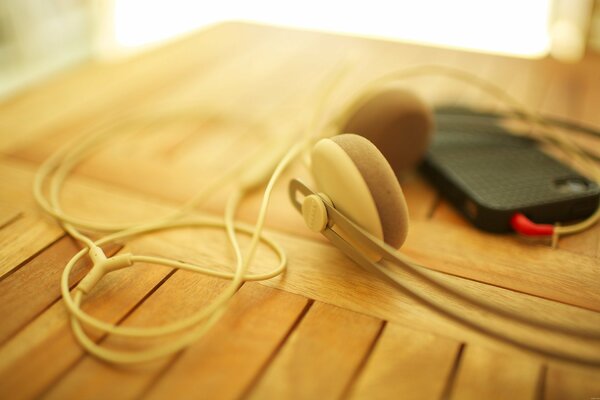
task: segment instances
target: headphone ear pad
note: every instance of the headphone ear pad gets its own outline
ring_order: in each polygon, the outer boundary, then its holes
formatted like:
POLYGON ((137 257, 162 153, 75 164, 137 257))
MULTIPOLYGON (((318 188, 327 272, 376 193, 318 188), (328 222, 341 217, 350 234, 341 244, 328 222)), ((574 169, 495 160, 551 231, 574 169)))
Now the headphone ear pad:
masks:
POLYGON ((389 163, 376 146, 364 137, 354 134, 343 134, 329 138, 346 152, 356 166, 367 185, 375 203, 383 231, 383 240, 389 245, 398 249, 405 241, 408 231, 408 210, 403 193, 397 178, 389 163))
POLYGON ((417 166, 424 156, 431 140, 433 129, 433 116, 429 107, 418 97, 410 91, 400 88, 389 88, 376 94, 359 107, 349 119, 341 132, 355 133, 365 137, 375 145, 382 152, 397 176, 417 166))

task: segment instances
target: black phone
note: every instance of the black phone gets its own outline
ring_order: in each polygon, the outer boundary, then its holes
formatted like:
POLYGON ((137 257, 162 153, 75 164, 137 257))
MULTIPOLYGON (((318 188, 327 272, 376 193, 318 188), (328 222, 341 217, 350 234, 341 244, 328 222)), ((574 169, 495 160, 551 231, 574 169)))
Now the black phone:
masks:
POLYGON ((583 219, 589 216, 597 209, 600 197, 600 189, 598 185, 557 160, 542 152, 535 141, 521 136, 516 136, 502 126, 497 115, 472 111, 467 112, 438 107, 435 111, 436 133, 420 170, 461 213, 476 226, 486 231, 501 233, 512 231, 510 220, 515 213, 522 213, 535 223, 555 223, 583 219))

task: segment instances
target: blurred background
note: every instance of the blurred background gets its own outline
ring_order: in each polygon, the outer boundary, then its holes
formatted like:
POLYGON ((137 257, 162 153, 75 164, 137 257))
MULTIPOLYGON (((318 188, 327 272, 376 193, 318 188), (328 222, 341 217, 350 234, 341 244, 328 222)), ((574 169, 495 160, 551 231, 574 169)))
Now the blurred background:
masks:
POLYGON ((198 30, 227 20, 238 20, 411 42, 532 58, 552 57, 563 62, 578 62, 587 52, 600 52, 600 0, 506 0, 500 1, 454 0, 387 1, 379 0, 352 3, 343 0, 290 2, 267 0, 222 0, 217 2, 180 0, 1 0, 0 5, 0 99, 5 98, 50 75, 87 60, 94 59, 109 62, 129 56, 198 30))

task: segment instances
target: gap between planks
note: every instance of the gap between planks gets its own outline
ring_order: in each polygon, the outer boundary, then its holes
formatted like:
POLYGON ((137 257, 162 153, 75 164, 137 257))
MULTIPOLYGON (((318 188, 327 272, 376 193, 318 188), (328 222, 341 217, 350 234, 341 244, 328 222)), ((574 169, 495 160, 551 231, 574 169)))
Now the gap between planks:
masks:
POLYGON ((288 341, 293 332, 294 332, 305 317, 314 303, 314 299, 308 299, 306 304, 296 319, 280 342, 278 344, 275 349, 269 356, 265 363, 259 369, 255 377, 243 391, 239 398, 247 399, 252 391, 264 375, 269 366, 288 341))

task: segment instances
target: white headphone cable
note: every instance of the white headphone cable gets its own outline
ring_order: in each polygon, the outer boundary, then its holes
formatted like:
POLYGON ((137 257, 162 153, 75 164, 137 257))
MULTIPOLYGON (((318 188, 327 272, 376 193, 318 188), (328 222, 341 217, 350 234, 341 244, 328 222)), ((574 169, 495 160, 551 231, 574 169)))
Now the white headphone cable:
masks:
MULTIPOLYGON (((93 132, 83 139, 64 147, 42 164, 34 180, 34 196, 42 208, 55 217, 69 234, 86 245, 87 249, 80 250, 67 264, 61 280, 61 290, 66 306, 70 313, 73 331, 79 343, 91 353, 104 360, 116 363, 138 363, 171 354, 183 348, 203 334, 221 315, 225 306, 243 281, 268 279, 284 271, 287 260, 282 248, 262 233, 267 209, 274 186, 282 172, 304 147, 303 142, 292 147, 278 163, 266 189, 256 225, 252 227, 245 224, 234 224, 234 217, 240 200, 261 180, 266 179, 272 167, 265 165, 249 175, 244 175, 244 163, 234 167, 205 187, 183 206, 187 212, 214 191, 242 176, 242 180, 228 200, 224 223, 209 217, 181 217, 181 210, 150 222, 135 224, 106 224, 74 217, 64 213, 60 205, 59 196, 64 181, 74 167, 94 149, 110 131, 105 125, 102 130, 93 132), (117 326, 97 319, 84 312, 79 306, 85 295, 106 273, 133 265, 137 262, 153 263, 233 280, 228 287, 208 306, 184 320, 158 327, 142 328, 117 326), (178 228, 186 226, 224 229, 235 254, 236 264, 234 273, 215 271, 195 264, 153 256, 122 254, 107 259, 100 247, 107 243, 161 230, 178 228), (81 323, 113 335, 141 338, 168 335, 192 328, 203 321, 204 323, 182 336, 155 348, 139 352, 129 352, 104 348, 90 339, 82 328, 81 323), (275 252, 280 261, 278 266, 270 272, 257 274, 247 274, 246 271, 260 242, 264 243, 275 252), (69 290, 69 274, 75 264, 86 254, 90 255, 95 263, 92 269, 77 286, 73 298, 69 290), (235 230, 252 237, 246 257, 242 257, 240 246, 235 236, 235 230), (100 240, 94 241, 82 233, 80 229, 92 231, 112 232, 100 240), (44 194, 43 187, 48 178, 50 187, 48 200, 44 194)), ((108 128, 128 120, 126 116, 112 121, 108 128)))

